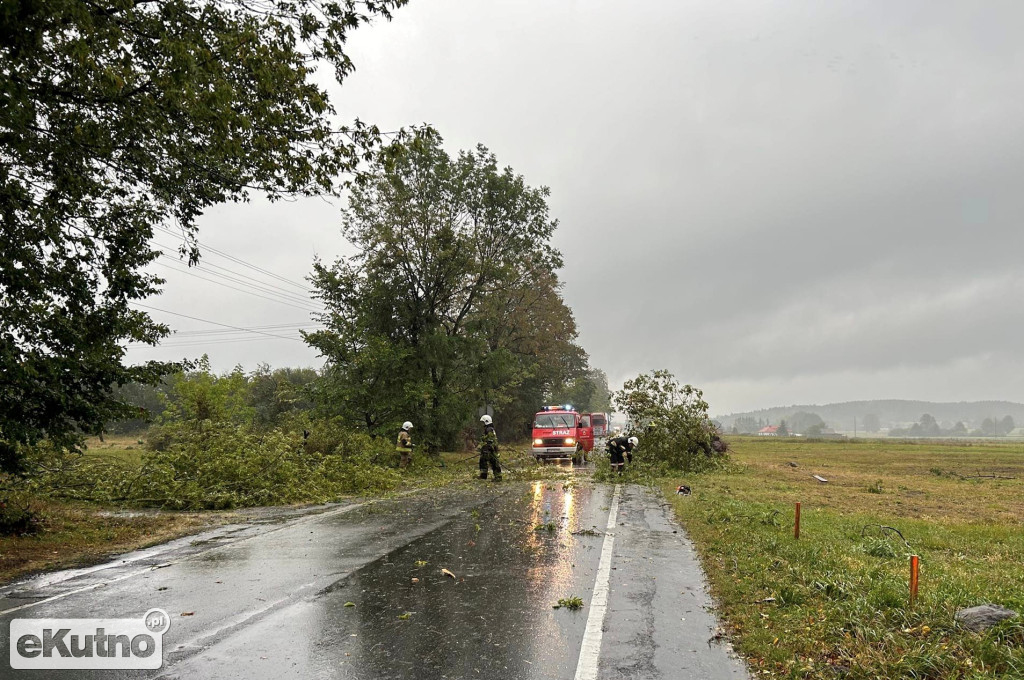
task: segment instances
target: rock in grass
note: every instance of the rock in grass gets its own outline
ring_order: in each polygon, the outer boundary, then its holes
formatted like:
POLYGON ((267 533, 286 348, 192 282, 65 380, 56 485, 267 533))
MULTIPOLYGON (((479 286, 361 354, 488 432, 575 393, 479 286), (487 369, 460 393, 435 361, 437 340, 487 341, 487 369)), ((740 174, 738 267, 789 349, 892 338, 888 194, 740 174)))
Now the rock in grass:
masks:
POLYGON ((1018 612, 993 604, 986 604, 960 610, 956 613, 955 618, 958 624, 962 627, 973 632, 982 632, 996 625, 1004 620, 1018 616, 1018 612))

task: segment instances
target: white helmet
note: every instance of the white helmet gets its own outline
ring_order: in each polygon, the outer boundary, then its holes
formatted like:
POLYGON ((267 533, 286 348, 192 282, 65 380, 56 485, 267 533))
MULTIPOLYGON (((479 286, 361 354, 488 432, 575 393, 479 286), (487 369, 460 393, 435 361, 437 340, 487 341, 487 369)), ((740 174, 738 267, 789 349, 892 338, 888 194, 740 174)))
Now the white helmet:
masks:
POLYGON ((627 442, 633 446, 637 446, 639 442, 638 443, 638 438, 634 436, 635 437, 630 437, 627 442))
POLYGON ((481 416, 480 421, 482 423, 486 426, 487 425, 491 425, 492 423, 492 419, 490 415, 486 415, 481 416))
POLYGON ((407 421, 402 424, 402 430, 408 430, 413 428, 413 424, 409 421, 407 421))

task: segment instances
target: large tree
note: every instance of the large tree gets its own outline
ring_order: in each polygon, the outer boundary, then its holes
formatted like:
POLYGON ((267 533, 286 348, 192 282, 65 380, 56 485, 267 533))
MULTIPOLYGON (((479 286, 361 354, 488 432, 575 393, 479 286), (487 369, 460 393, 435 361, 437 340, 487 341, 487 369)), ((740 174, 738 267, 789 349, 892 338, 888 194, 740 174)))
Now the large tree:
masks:
POLYGON ((368 181, 352 188, 342 231, 357 253, 331 265, 315 262, 313 281, 329 312, 321 318, 327 328, 306 337, 329 360, 320 392, 328 407, 375 432, 406 419, 414 421, 431 449, 454 444, 459 428, 484 404, 503 406, 516 401, 516 389, 528 383, 550 384, 552 373, 561 377, 569 363, 581 370, 585 356, 572 342, 576 332, 572 316, 560 297, 555 272, 561 256, 549 243, 557 223, 549 216, 546 188, 533 188, 509 168, 500 168, 494 155, 482 146, 451 158, 436 135, 420 135, 407 143, 395 144, 373 168, 368 181))
POLYGON ((567 403, 574 405, 579 411, 594 412, 608 412, 612 410, 611 402, 612 394, 609 389, 607 376, 604 371, 594 368, 590 368, 580 375, 556 389, 552 394, 551 402, 560 404, 567 403))
POLYGON ((542 267, 532 267, 524 270, 518 283, 495 291, 484 299, 475 319, 476 330, 484 339, 486 352, 477 359, 480 377, 478 402, 493 408, 498 432, 504 441, 530 435, 534 415, 541 404, 550 402, 551 394, 587 375, 587 355, 575 342, 577 331, 573 314, 562 298, 556 272, 542 267))
POLYGON ((196 260, 195 220, 210 205, 247 199, 252 191, 272 198, 329 192, 373 150, 379 131, 361 124, 335 129, 326 92, 313 81, 316 67, 326 64, 341 81, 354 68, 343 48, 348 32, 375 16, 387 17, 407 0, 9 0, 0 11, 0 343, 0 470, 17 470, 22 447, 46 436, 58 445, 74 446, 82 432, 94 432, 125 410, 110 388, 133 381, 151 383, 174 367, 164 363, 124 366, 125 342, 156 343, 168 330, 128 304, 156 293, 161 281, 141 270, 158 255, 149 244, 155 226, 175 225, 182 233, 182 253, 196 260))

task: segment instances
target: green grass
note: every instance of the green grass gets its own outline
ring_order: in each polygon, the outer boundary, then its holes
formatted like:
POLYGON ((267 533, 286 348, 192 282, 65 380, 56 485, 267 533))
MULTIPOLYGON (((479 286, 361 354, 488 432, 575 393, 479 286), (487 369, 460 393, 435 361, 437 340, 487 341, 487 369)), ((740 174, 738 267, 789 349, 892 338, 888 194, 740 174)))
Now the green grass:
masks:
POLYGON ((201 530, 226 519, 223 513, 168 513, 124 514, 112 513, 88 504, 45 501, 34 502, 33 507, 41 517, 41 525, 34 534, 15 536, 0 536, 0 583, 35 572, 90 565, 104 560, 114 554, 152 545, 201 530))
POLYGON ((734 465, 725 472, 664 481, 664 489, 697 548, 735 645, 761 677, 798 678, 1024 678, 1024 620, 1017 618, 981 635, 960 631, 953 622, 958 608, 992 602, 1024 612, 1024 447, 1019 444, 919 443, 872 441, 824 442, 820 441, 736 439, 732 442, 734 465), (909 555, 921 556, 920 596, 914 607, 909 606, 909 555), (801 539, 793 537, 794 502, 802 503, 801 539), (682 480, 693 487, 692 497, 675 496, 675 488, 682 480), (980 474, 995 474, 1016 479, 964 478, 980 474), (909 548, 894 532, 879 525, 897 528, 910 544, 909 548), (826 485, 813 479, 812 473, 830 480, 826 485))

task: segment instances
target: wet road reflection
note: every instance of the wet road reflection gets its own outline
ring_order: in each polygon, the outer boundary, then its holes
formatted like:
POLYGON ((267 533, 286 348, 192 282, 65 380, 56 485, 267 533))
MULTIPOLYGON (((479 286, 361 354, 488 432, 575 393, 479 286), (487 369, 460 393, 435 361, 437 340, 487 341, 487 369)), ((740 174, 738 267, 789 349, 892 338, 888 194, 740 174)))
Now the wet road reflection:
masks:
POLYGON ((364 568, 318 601, 319 628, 336 632, 325 641, 326 647, 341 650, 336 677, 409 677, 412 670, 416 678, 503 677, 570 678, 575 673, 576 655, 585 625, 586 614, 551 608, 560 597, 585 596, 592 584, 596 554, 571 536, 575 495, 589 499, 593 487, 563 489, 536 484, 529 494, 501 498, 364 568), (443 575, 441 568, 450 570, 456 578, 443 575))
MULTIPOLYGON (((589 602, 602 537, 572 535, 572 531, 604 523, 608 489, 577 482, 507 486, 485 503, 458 513, 450 522, 367 564, 326 589, 245 628, 205 652, 175 667, 169 677, 192 678, 439 678, 573 678, 588 610, 552 609, 559 598, 576 595, 589 602)), ((340 560, 347 548, 341 543, 335 547, 340 560)))
MULTIPOLYGON (((131 617, 155 605, 167 610, 174 621, 164 641, 168 653, 163 671, 34 671, 28 676, 55 680, 214 679, 341 679, 574 678, 606 531, 612 487, 578 477, 566 480, 442 489, 309 515, 273 526, 244 525, 195 541, 171 544, 162 552, 128 563, 112 562, 102 571, 39 579, 0 592, 0 607, 32 607, 0 616, 0 642, 6 642, 7 620, 15 616, 80 618, 92 616, 131 617), (585 604, 580 611, 551 608, 559 599, 579 596, 585 604)), ((639 487, 623 487, 614 538, 607 614, 599 647, 599 677, 746 678, 742 665, 706 642, 716 627, 694 552, 682 537, 663 498, 639 487)), ((0 658, 0 678, 13 672, 0 658)))

